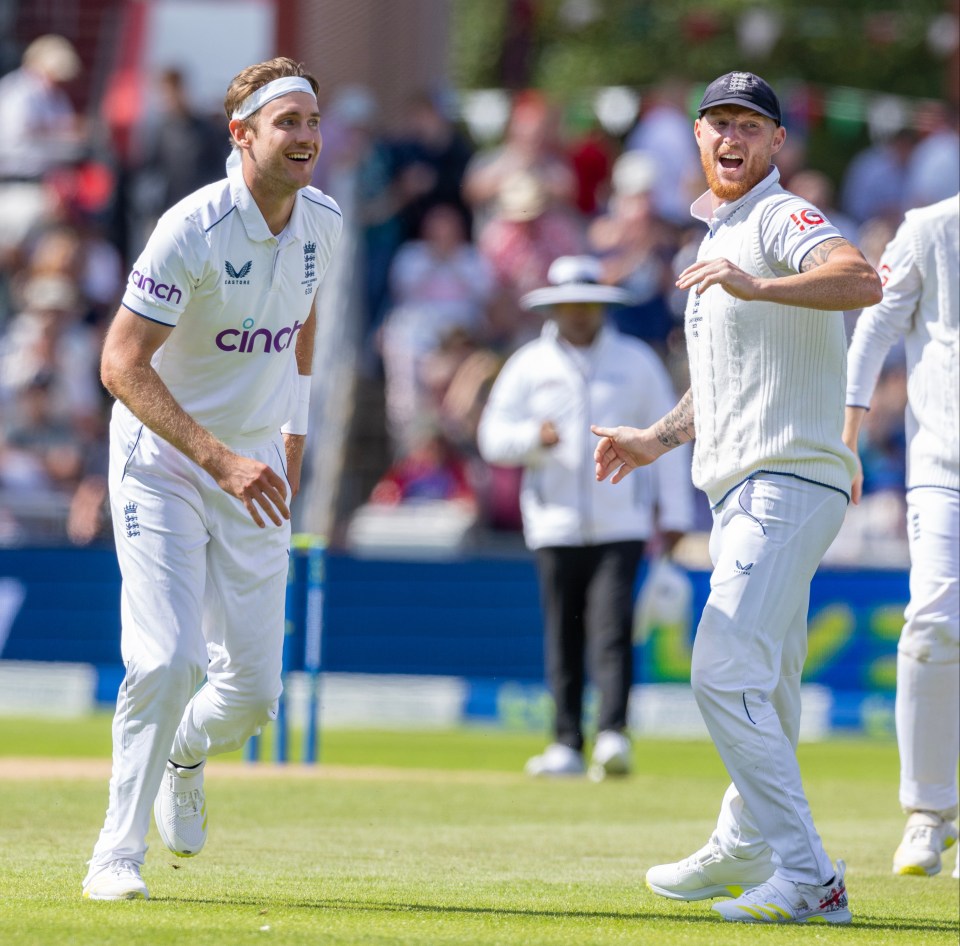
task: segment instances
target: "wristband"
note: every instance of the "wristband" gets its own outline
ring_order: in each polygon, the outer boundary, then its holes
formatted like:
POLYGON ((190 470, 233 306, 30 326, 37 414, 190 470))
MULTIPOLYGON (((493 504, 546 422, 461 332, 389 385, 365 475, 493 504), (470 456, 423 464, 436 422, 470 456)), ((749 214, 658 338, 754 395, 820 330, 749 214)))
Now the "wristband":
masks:
POLYGON ((298 375, 298 391, 297 402, 294 408, 292 416, 281 428, 281 433, 292 435, 306 435, 308 427, 308 419, 310 402, 311 382, 311 375, 298 375))

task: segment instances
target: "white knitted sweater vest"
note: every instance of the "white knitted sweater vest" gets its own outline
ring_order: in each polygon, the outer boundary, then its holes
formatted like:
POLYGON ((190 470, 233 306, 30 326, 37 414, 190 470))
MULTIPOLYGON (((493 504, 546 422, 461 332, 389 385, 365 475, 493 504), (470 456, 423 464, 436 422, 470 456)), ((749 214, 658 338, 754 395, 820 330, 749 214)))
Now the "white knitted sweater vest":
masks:
MULTIPOLYGON (((700 296, 690 291, 685 320, 696 428, 692 481, 716 505, 738 484, 758 472, 793 475, 849 494, 856 460, 841 440, 845 399, 846 341, 842 313, 736 299, 719 286, 711 286, 700 296)), ((776 274, 765 262, 760 245, 760 221, 765 212, 789 196, 777 184, 745 202, 704 237, 698 253, 698 260, 724 257, 748 273, 767 278, 786 274, 786 269, 776 274)))

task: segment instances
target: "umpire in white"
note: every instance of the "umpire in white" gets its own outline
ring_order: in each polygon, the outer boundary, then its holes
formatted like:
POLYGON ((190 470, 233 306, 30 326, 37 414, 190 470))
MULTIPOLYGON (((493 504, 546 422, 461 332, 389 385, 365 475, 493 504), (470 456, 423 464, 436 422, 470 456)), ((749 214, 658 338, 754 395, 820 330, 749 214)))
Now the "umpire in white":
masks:
POLYGON ((626 416, 644 426, 662 415, 676 399, 668 374, 653 349, 606 323, 604 305, 630 301, 624 289, 598 284, 600 265, 594 257, 561 257, 552 263, 547 277, 551 285, 525 295, 520 302, 525 309, 546 308, 548 316, 540 336, 518 350, 505 364, 492 389, 479 425, 478 446, 486 462, 524 467, 520 499, 525 542, 536 554, 545 622, 545 654, 548 682, 555 705, 555 741, 527 763, 527 773, 543 777, 585 774, 583 720, 585 665, 599 694, 598 734, 592 751, 591 777, 626 773, 631 765, 630 743, 626 735, 628 700, 633 674, 632 645, 632 609, 636 576, 647 542, 660 530, 662 543, 670 550, 691 525, 693 504, 688 458, 678 452, 664 465, 638 478, 631 489, 619 490, 595 480, 590 418, 604 417, 611 423, 626 416))

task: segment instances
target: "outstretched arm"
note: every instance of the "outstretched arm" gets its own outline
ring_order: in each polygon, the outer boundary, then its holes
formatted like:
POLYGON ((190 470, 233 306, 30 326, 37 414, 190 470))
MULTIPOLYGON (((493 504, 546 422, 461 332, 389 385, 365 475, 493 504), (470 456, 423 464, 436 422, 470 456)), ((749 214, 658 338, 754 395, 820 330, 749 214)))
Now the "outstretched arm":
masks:
POLYGON ((600 482, 613 473, 612 483, 618 483, 635 468, 649 464, 668 451, 695 438, 694 408, 692 391, 688 389, 679 402, 671 411, 650 427, 642 429, 621 426, 613 428, 591 426, 592 432, 601 438, 595 450, 596 476, 600 482))

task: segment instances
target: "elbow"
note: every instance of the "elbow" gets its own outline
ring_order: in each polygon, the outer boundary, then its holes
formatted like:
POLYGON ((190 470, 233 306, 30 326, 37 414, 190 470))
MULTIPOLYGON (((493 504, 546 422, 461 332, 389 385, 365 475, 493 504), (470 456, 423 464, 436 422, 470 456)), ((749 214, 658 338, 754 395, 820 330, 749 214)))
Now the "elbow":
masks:
POLYGON ((115 398, 119 397, 118 391, 120 384, 120 378, 121 374, 116 359, 111 357, 108 350, 105 350, 101 358, 100 369, 100 379, 104 388, 115 398))
POLYGON ((880 277, 876 271, 871 268, 871 270, 864 280, 863 294, 864 300, 860 303, 863 308, 875 305, 882 301, 883 295, 882 283, 880 277))

